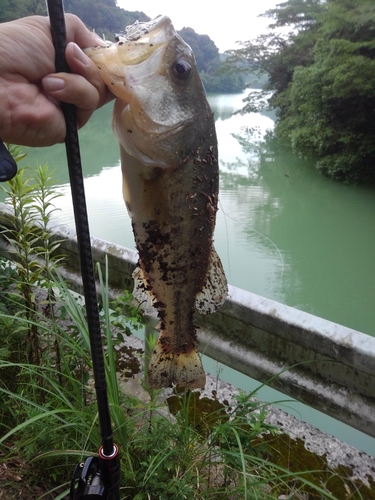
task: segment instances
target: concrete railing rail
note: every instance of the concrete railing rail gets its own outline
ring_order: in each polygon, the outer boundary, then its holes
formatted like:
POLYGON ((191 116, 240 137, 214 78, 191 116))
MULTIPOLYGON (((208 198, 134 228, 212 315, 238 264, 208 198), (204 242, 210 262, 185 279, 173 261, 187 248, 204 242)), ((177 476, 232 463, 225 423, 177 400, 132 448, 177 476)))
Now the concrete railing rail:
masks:
MULTIPOLYGON (((230 285, 228 299, 217 313, 205 317, 197 315, 196 320, 201 351, 220 362, 276 389, 349 425, 375 437, 375 338, 230 285)), ((104 265, 107 255, 109 270, 109 283, 114 293, 133 288, 131 275, 136 263, 136 251, 92 237, 93 260, 104 265)), ((81 291, 78 251, 75 232, 64 225, 51 229, 51 239, 64 239, 59 250, 67 256, 64 267, 60 271, 70 282, 73 289, 81 291)), ((6 241, 0 238, 0 255, 14 258, 6 241)), ((0 220, 2 211, 8 210, 0 203, 0 220)), ((151 317, 150 324, 155 324, 151 317)))

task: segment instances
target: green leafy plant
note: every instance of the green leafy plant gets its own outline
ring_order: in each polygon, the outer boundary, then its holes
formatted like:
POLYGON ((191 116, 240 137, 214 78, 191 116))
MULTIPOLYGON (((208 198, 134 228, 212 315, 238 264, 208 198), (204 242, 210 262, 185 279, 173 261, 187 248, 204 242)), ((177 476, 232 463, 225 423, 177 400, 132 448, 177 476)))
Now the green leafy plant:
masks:
MULTIPOLYGON (((12 276, 14 287, 14 293, 10 296, 10 301, 28 321, 22 325, 24 332, 24 349, 27 354, 27 360, 40 365, 42 345, 40 343, 36 320, 38 310, 35 292, 36 287, 46 288, 48 301, 53 301, 53 295, 50 277, 51 272, 60 261, 62 257, 55 254, 60 242, 52 242, 48 230, 48 226, 54 209, 53 202, 59 195, 54 188, 52 174, 47 166, 38 165, 36 170, 25 168, 20 169, 16 175, 5 187, 1 186, 8 196, 6 203, 12 208, 8 213, 3 213, 0 228, 2 236, 7 240, 17 274, 17 279, 12 276)), ((9 148, 17 160, 23 157, 17 149, 9 148)))
MULTIPOLYGON (((119 329, 116 337, 123 342, 124 339, 122 332, 129 336, 133 334, 135 330, 140 329, 145 324, 145 320, 139 307, 133 304, 134 300, 132 294, 129 290, 125 290, 122 294, 117 296, 116 299, 111 301, 108 305, 111 311, 111 324, 119 329)), ((98 275, 100 275, 100 266, 98 266, 98 275)), ((99 280, 103 280, 101 276, 99 280)))

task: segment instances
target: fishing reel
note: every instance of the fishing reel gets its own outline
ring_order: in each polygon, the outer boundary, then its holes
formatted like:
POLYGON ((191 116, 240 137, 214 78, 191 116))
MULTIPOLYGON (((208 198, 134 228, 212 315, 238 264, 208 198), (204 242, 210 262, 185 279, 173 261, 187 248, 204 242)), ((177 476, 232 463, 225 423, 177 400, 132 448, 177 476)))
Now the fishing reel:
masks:
POLYGON ((72 474, 70 492, 70 500, 99 500, 108 499, 108 493, 101 477, 99 457, 95 456, 86 459, 85 463, 78 464, 74 469, 72 474))
POLYGON ((120 500, 119 492, 120 478, 120 463, 117 445, 113 445, 113 453, 109 455, 105 455, 102 446, 99 450, 99 455, 87 458, 85 462, 79 464, 74 468, 71 479, 70 496, 70 500, 120 500))
POLYGON ((17 165, 15 161, 9 152, 7 148, 0 138, 0 182, 5 182, 10 180, 16 175, 17 171, 17 165))

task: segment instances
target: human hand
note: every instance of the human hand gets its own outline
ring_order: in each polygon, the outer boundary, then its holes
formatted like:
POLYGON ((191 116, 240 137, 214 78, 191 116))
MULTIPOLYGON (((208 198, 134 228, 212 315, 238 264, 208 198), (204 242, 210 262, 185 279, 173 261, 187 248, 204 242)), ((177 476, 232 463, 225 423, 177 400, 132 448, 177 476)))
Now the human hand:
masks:
POLYGON ((66 132, 64 118, 59 102, 67 102, 76 106, 78 128, 83 127, 95 110, 114 97, 105 86, 96 65, 80 50, 103 43, 96 35, 88 31, 80 19, 74 15, 66 14, 65 18, 68 44, 66 50, 66 59, 72 73, 55 73, 55 52, 51 35, 48 17, 34 16, 0 24, 0 136, 3 141, 26 146, 47 146, 64 141, 66 132))

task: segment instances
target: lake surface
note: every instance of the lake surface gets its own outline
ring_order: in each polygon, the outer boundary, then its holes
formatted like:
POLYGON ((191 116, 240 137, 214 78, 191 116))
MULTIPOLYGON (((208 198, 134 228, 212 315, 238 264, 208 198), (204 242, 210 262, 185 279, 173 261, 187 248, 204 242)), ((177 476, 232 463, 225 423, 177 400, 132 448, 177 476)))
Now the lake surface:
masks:
MULTIPOLYGON (((242 95, 212 95, 209 101, 215 112, 220 161, 220 201, 215 238, 215 245, 222 259, 228 279, 231 284, 374 336, 375 332, 375 189, 341 185, 322 176, 312 168, 294 157, 285 155, 260 161, 255 151, 245 151, 233 134, 240 133, 242 127, 259 127, 260 131, 273 128, 272 117, 253 113, 243 116, 233 114, 242 104, 242 95)), ((89 124, 79 132, 91 233, 96 236, 134 249, 134 242, 129 219, 123 201, 118 145, 111 132, 111 104, 97 111, 89 124)), ((74 224, 64 145, 30 150, 26 162, 31 165, 37 162, 50 164, 56 171, 56 178, 64 197, 57 199, 61 211, 55 215, 59 223, 74 224)))
MULTIPOLYGON (((248 136, 243 127, 254 128, 261 133, 273 128, 272 116, 265 114, 232 115, 241 107, 243 95, 213 95, 208 98, 215 113, 220 156, 220 202, 215 235, 215 246, 222 260, 229 283, 236 286, 374 336, 375 332, 375 189, 341 185, 323 177, 310 166, 289 155, 274 156, 263 150, 260 158, 259 145, 253 134, 247 142, 239 142, 235 135, 248 136)), ((91 234, 134 249, 134 242, 129 219, 122 198, 122 187, 118 145, 111 131, 111 104, 98 111, 80 133, 81 150, 91 234)), ((56 182, 64 196, 56 200, 61 211, 56 213, 56 222, 74 225, 64 145, 30 150, 24 164, 47 163, 56 170, 56 182)), ((375 441, 342 424, 329 422, 328 418, 313 411, 302 409, 302 404, 297 411, 307 420, 370 453, 375 454, 375 441)), ((227 379, 246 390, 250 390, 248 379, 225 369, 227 379)), ((270 392, 265 395, 270 400, 281 399, 270 392)))

